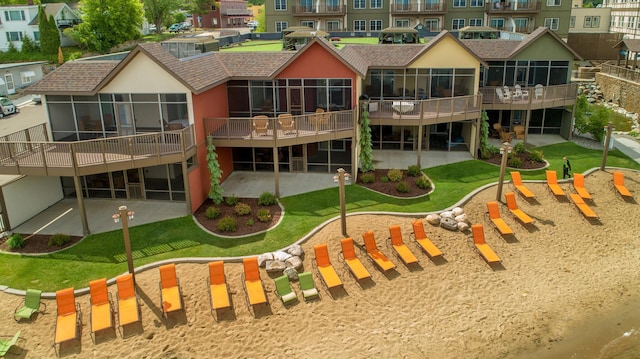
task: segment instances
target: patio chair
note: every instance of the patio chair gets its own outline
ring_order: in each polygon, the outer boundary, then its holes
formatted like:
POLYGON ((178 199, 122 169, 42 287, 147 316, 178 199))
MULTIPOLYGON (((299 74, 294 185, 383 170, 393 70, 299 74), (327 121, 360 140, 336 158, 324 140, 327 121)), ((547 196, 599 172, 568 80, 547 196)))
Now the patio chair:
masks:
POLYGON ((163 315, 167 316, 168 313, 184 309, 184 305, 179 280, 177 277, 176 272, 175 263, 159 266, 160 276, 160 280, 159 285, 163 315))
POLYGON ((503 86, 503 94, 505 99, 513 100, 514 98, 514 97, 511 92, 508 86, 504 85, 506 86, 503 86))
POLYGON ((633 197, 631 193, 625 185, 624 182, 624 173, 616 171, 613 171, 613 184, 617 192, 621 197, 629 199, 633 197))
POLYGON ((410 250, 404 243, 400 226, 398 225, 389 226, 390 237, 389 239, 394 250, 396 254, 403 263, 408 266, 408 265, 417 263, 418 261, 414 254, 410 250))
POLYGON ((118 325, 122 336, 124 336, 122 331, 125 325, 141 322, 141 313, 135 288, 132 275, 130 274, 126 274, 116 278, 116 283, 117 289, 116 296, 118 319, 118 325))
POLYGON ((522 100, 528 100, 529 96, 529 94, 528 90, 522 90, 521 86, 518 84, 517 83, 514 87, 514 91, 513 98, 519 98, 522 100))
POLYGON ((75 301, 74 289, 72 288, 65 289, 56 291, 56 297, 57 311, 55 327, 54 349, 56 349, 57 345, 76 339, 80 340, 81 315, 81 311, 79 303, 75 301))
POLYGON ((295 122, 293 119, 292 115, 287 113, 288 114, 280 114, 278 117, 278 121, 284 134, 290 133, 291 132, 295 132, 295 122))
POLYGON ((303 300, 307 301, 311 299, 319 299, 319 293, 317 289, 313 280, 312 272, 303 272, 298 275, 298 278, 301 291, 303 295, 303 300))
POLYGON ((516 171, 510 173, 512 181, 512 182, 517 191, 523 196, 528 199, 532 199, 536 197, 535 196, 533 192, 532 192, 523 184, 520 173, 516 171))
POLYGON ((501 103, 509 103, 511 102, 511 98, 506 96, 505 95, 500 87, 496 87, 495 90, 497 96, 501 103))
POLYGON ((357 256, 355 250, 353 239, 349 237, 341 239, 342 252, 341 253, 344 259, 345 264, 349 270, 349 271, 357 281, 363 280, 372 277, 368 271, 364 266, 357 256))
POLYGON ((110 328, 115 331, 113 306, 112 304, 111 295, 108 291, 107 282, 106 278, 94 280, 89 282, 90 294, 90 301, 91 307, 90 318, 91 336, 93 341, 95 342, 95 333, 110 328))
POLYGON ((432 259, 439 256, 443 255, 442 251, 434 244, 428 239, 424 230, 424 226, 422 221, 419 219, 412 223, 413 229, 413 234, 416 241, 425 253, 432 259))
POLYGON ((484 232, 482 224, 473 224, 472 227, 473 238, 475 247, 479 253, 485 260, 488 264, 494 263, 498 263, 502 261, 498 256, 485 241, 484 232))
POLYGON ((539 99, 544 99, 544 89, 543 85, 539 84, 536 84, 534 88, 534 95, 536 100, 539 99))
POLYGON ((496 228, 501 235, 513 235, 514 233, 512 229, 508 225, 501 217, 498 202, 494 201, 486 202, 487 205, 489 218, 496 228))
POLYGON ((516 139, 524 139, 525 137, 525 127, 521 125, 515 125, 513 128, 513 130, 515 134, 516 139))
POLYGON ((314 246, 314 251, 315 257, 314 264, 317 268, 321 279, 328 290, 334 288, 342 287, 343 283, 337 274, 333 266, 330 261, 329 257, 327 244, 319 244, 314 246))
POLYGON ((274 279, 276 290, 276 294, 280 299, 284 305, 286 305, 295 301, 298 299, 296 293, 292 290, 289 279, 287 275, 283 275, 274 279))
POLYGON ((570 195, 569 195, 571 199, 580 212, 588 219, 598 219, 598 215, 593 211, 589 205, 585 203, 583 198, 578 194, 571 193, 570 195))
POLYGON ((269 119, 267 116, 263 115, 253 116, 253 127, 256 134, 256 136, 265 135, 269 134, 268 133, 269 119))
MULTIPOLYGON (((22 331, 18 331, 12 338, 12 339, 7 341, 0 339, 0 357, 4 357, 6 354, 10 353, 11 348, 16 344, 20 336, 21 332, 22 331)), ((22 353, 22 350, 18 352, 14 354, 19 355, 22 353)))
POLYGON ((590 193, 586 190, 584 182, 584 176, 585 175, 581 174, 574 173, 573 182, 574 188, 580 197, 581 197, 585 200, 592 200, 590 193))
POLYGON ((243 258, 243 265, 244 269, 242 276, 245 292, 247 299, 248 306, 250 309, 254 309, 253 313, 255 317, 255 305, 268 304, 266 293, 263 286, 260 275, 257 257, 251 257, 249 258, 243 258))
POLYGON ((387 272, 387 271, 395 268, 395 266, 378 248, 375 239, 373 231, 368 231, 363 233, 363 237, 365 245, 366 250, 369 257, 373 262, 378 269, 383 272, 387 272))
POLYGON ((545 173, 546 171, 547 186, 556 197, 563 197, 567 195, 565 193, 562 189, 558 184, 556 171, 552 171, 546 170, 545 173))
POLYGON ((40 307, 44 306, 42 313, 44 314, 46 310, 46 304, 41 301, 41 291, 33 289, 27 289, 24 300, 22 303, 17 306, 14 312, 14 320, 18 321, 22 319, 30 319, 32 315, 39 311, 40 307))
POLYGON ((317 117, 316 130, 323 130, 327 127, 328 127, 331 117, 331 113, 322 111, 321 113, 317 113, 316 115, 317 117))
POLYGON ((226 278, 224 270, 224 261, 216 261, 208 263, 209 271, 208 285, 209 287, 209 296, 211 307, 212 316, 217 322, 217 315, 218 310, 227 309, 227 308, 232 309, 229 287, 226 278))
POLYGON ((505 193, 506 202, 509 210, 521 223, 526 225, 534 223, 534 220, 522 210, 518 208, 515 197, 515 195, 513 192, 505 193))

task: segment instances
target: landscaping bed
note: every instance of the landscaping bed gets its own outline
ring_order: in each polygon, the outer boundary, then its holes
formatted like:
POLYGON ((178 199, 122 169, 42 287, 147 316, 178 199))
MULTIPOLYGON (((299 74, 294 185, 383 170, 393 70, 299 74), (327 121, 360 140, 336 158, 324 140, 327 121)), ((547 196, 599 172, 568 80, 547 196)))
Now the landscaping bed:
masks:
POLYGON ((59 246, 55 245, 53 246, 49 246, 49 240, 53 235, 39 234, 32 235, 30 234, 20 234, 25 240, 23 248, 10 249, 7 243, 8 237, 0 240, 0 250, 13 253, 30 254, 42 254, 57 251, 71 246, 79 242, 84 237, 78 236, 69 236, 70 241, 63 245, 59 246))
MULTIPOLYGON (((515 156, 521 159, 522 163, 520 167, 517 167, 517 169, 527 169, 525 170, 534 169, 541 169, 546 166, 546 162, 539 162, 530 160, 530 152, 524 152, 515 154, 511 156, 515 156)), ((492 154, 491 158, 486 159, 482 159, 486 162, 501 166, 502 156, 500 153, 492 154)))
POLYGON ((421 188, 415 183, 421 176, 408 176, 406 170, 401 171, 402 173, 402 179, 401 181, 406 183, 408 188, 408 192, 399 192, 396 188, 399 182, 394 182, 388 179, 388 169, 377 169, 368 173, 373 173, 375 178, 372 183, 363 183, 363 177, 364 173, 359 173, 358 177, 357 184, 361 186, 380 193, 397 197, 417 197, 429 193, 432 189, 432 185, 429 180, 430 187, 426 188, 421 188), (386 181, 382 178, 387 178, 387 181, 386 181))
POLYGON ((238 215, 235 211, 235 205, 227 205, 224 201, 216 206, 209 198, 197 211, 194 216, 201 226, 213 233, 226 236, 240 236, 247 235, 263 231, 275 226, 278 222, 282 214, 281 207, 277 204, 266 206, 258 205, 258 198, 238 198, 238 203, 242 203, 248 205, 250 209, 250 214, 246 215, 238 215), (221 231, 218 227, 220 220, 226 217, 230 217, 236 219, 236 231, 221 231), (257 214, 260 209, 267 209, 271 217, 269 221, 265 222, 258 221, 257 214), (205 213, 209 207, 217 208, 220 212, 219 216, 214 219, 209 219, 205 213))

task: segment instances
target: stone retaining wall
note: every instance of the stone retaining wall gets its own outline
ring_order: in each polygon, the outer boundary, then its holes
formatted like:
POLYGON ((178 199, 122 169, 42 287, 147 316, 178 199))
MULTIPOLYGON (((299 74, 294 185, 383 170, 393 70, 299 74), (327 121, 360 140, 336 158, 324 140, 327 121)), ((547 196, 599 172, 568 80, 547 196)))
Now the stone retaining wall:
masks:
POLYGON ((634 82, 602 73, 596 73, 596 83, 599 85, 604 97, 605 101, 613 100, 614 103, 618 103, 620 107, 622 107, 630 112, 640 113, 640 103, 637 98, 640 98, 640 83, 634 82))

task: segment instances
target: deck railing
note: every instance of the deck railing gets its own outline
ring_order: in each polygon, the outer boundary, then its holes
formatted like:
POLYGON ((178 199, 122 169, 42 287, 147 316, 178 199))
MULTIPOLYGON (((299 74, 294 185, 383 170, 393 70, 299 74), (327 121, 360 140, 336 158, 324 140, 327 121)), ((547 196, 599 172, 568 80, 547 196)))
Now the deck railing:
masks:
POLYGON ((610 75, 626 79, 632 81, 636 82, 640 82, 640 69, 633 69, 625 67, 608 64, 603 63, 601 73, 610 75))
POLYGON ((503 97, 501 100, 498 95, 496 89, 504 90, 502 86, 493 86, 481 87, 480 91, 483 95, 483 104, 498 104, 529 105, 553 102, 558 101, 575 100, 577 96, 577 92, 578 84, 570 84, 546 86, 536 88, 534 87, 522 87, 523 92, 526 92, 527 96, 514 97, 514 86, 508 86, 510 91, 510 97, 503 97))
POLYGON ((471 119, 477 117, 476 114, 481 110, 482 95, 473 95, 469 96, 461 96, 420 100, 406 99, 376 100, 369 100, 368 105, 369 118, 374 119, 386 119, 390 118, 402 120, 403 119, 427 119, 449 118, 456 115, 465 118, 471 119))

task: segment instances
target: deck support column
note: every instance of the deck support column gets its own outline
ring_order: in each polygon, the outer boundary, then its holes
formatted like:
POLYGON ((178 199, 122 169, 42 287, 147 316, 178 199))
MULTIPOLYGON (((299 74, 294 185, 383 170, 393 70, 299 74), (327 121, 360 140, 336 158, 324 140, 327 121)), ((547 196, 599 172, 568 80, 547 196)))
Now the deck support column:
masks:
POLYGON ((525 122, 524 137, 523 142, 526 146, 528 137, 528 132, 531 115, 531 109, 528 109, 526 112, 525 122))
POLYGON ((417 166, 422 169, 421 164, 421 156, 422 146, 423 130, 424 124, 423 126, 422 120, 418 126, 417 137, 417 166))
POLYGON ((274 145, 273 150, 274 171, 274 176, 275 194, 276 198, 280 198, 279 183, 279 164, 278 151, 278 147, 274 145))
POLYGON ((78 173, 78 166, 75 149, 73 143, 70 147, 70 153, 74 174, 73 176, 76 193, 76 197, 78 202, 78 207, 80 214, 83 230, 83 235, 86 236, 90 233, 86 211, 84 204, 84 200, 82 191, 82 187, 80 181, 78 173))
POLYGON ((186 148, 184 132, 183 130, 180 134, 181 149, 182 155, 182 159, 181 163, 185 194, 185 198, 187 214, 192 214, 192 203, 190 195, 190 183, 189 178, 187 161, 186 152, 186 148))

